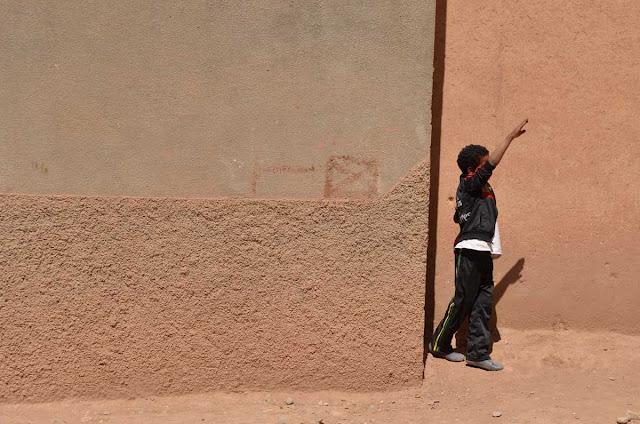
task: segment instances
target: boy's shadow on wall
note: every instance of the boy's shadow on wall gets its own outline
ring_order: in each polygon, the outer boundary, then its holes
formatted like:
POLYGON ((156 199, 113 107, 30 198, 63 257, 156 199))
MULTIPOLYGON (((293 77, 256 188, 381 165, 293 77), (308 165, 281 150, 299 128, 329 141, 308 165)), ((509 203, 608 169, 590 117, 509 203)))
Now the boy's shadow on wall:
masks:
MULTIPOLYGON (((522 277, 521 273, 524 267, 525 259, 521 257, 512 267, 494 287, 493 296, 493 308, 490 325, 492 336, 492 340, 494 343, 501 340, 501 336, 498 327, 498 319, 495 307, 505 293, 508 287, 518 281, 522 277)), ((467 343, 468 327, 469 323, 467 317, 456 334, 456 350, 462 353, 466 353, 467 343)))

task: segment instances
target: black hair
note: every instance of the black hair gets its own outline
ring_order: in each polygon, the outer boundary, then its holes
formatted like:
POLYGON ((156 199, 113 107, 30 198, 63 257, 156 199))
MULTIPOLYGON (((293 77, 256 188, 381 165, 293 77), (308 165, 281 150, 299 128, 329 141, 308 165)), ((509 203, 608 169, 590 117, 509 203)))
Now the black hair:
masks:
POLYGON ((476 169, 478 165, 483 157, 489 154, 489 152, 484 146, 471 144, 464 147, 460 152, 457 159, 457 163, 463 174, 467 173, 469 168, 476 169))

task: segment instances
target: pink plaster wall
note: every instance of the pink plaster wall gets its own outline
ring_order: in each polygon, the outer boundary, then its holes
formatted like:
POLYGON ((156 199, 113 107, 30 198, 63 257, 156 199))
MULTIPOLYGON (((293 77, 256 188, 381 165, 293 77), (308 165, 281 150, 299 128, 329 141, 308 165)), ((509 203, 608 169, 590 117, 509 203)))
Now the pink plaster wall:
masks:
POLYGON ((285 388, 312 389, 376 390, 420 384, 422 373, 425 256, 427 237, 428 165, 425 161, 411 171, 393 190, 373 201, 293 201, 221 199, 217 200, 92 197, 0 195, 0 358, 0 401, 39 401, 69 397, 95 397, 106 398, 206 391, 285 388))
POLYGON ((454 161, 460 148, 471 142, 493 147, 524 117, 529 117, 528 133, 513 144, 492 178, 498 201, 504 256, 496 262, 496 284, 521 258, 525 258, 520 280, 507 287, 497 306, 498 325, 520 328, 575 328, 640 333, 638 310, 640 263, 640 190, 637 185, 640 150, 640 2, 629 0, 610 2, 576 1, 498 1, 475 2, 453 0, 447 1, 445 74, 444 78, 438 224, 436 320, 440 319, 452 291, 453 267, 452 243, 458 228, 452 221, 453 200, 459 172, 454 161))

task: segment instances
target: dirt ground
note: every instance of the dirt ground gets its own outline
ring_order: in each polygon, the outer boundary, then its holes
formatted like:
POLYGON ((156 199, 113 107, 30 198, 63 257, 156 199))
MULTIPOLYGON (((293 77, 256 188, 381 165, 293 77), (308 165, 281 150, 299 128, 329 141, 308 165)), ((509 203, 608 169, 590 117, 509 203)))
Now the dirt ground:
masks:
POLYGON ((568 330, 548 331, 525 331, 502 330, 502 341, 495 345, 493 357, 505 362, 505 371, 490 373, 428 357, 424 385, 415 388, 392 392, 349 393, 330 391, 306 392, 276 392, 214 393, 121 400, 73 400, 40 404, 0 404, 0 424, 35 423, 59 424, 84 423, 285 423, 289 424, 338 423, 501 423, 614 423, 629 410, 640 412, 640 337, 603 333, 587 333, 568 330))

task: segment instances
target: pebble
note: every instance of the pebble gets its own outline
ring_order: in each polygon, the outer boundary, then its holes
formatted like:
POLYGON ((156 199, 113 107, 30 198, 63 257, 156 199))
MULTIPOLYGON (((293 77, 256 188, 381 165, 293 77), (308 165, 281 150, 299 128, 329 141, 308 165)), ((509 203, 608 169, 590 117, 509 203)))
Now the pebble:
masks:
POLYGON ((496 417, 500 417, 502 416, 502 412, 500 411, 494 411, 492 414, 492 416, 498 418, 496 417))
POLYGON ((615 381, 617 379, 613 377, 609 377, 607 378, 611 381, 615 381))
POLYGON ((626 424, 632 421, 633 420, 640 420, 640 414, 638 414, 632 411, 627 411, 627 413, 625 416, 617 418, 616 422, 619 424, 626 424))
POLYGON ((288 405, 293 405, 294 403, 294 402, 292 398, 288 398, 285 400, 285 404, 288 405))

